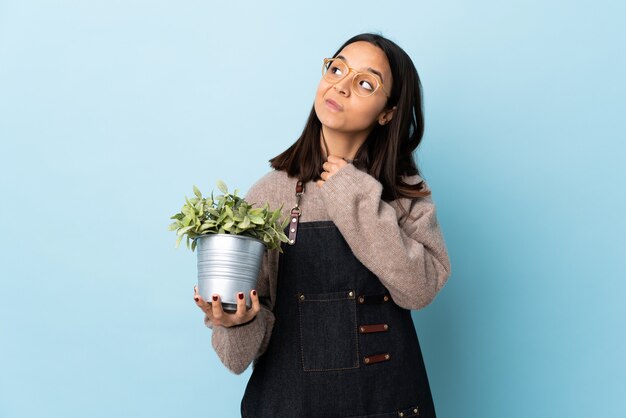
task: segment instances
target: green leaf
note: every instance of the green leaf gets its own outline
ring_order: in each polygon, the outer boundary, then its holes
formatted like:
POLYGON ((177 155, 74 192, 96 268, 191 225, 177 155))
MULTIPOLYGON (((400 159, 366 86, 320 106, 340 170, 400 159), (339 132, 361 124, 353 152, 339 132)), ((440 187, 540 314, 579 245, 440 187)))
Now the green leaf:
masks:
POLYGON ((250 225, 250 218, 247 216, 245 216, 243 220, 238 226, 243 229, 245 229, 249 227, 250 225))
POLYGON ((203 209, 204 205, 202 201, 199 201, 195 204, 194 208, 198 213, 200 217, 203 213, 203 209))
POLYGON ((201 199, 202 197, 202 195, 199 189, 194 185, 193 188, 194 193, 197 197, 201 199))
POLYGON ((222 180, 218 180, 217 182, 217 186, 220 191, 225 194, 228 194, 228 190, 226 185, 222 180))
POLYGON ((259 217, 263 216, 263 209, 261 208, 254 208, 250 210, 249 209, 249 214, 253 216, 259 216, 259 217))
POLYGON ((192 226, 187 226, 181 229, 177 232, 177 235, 181 236, 185 234, 188 231, 194 227, 192 226))
POLYGON ((262 225, 264 224, 264 220, 262 217, 258 216, 250 215, 249 217, 251 222, 257 225, 262 225))

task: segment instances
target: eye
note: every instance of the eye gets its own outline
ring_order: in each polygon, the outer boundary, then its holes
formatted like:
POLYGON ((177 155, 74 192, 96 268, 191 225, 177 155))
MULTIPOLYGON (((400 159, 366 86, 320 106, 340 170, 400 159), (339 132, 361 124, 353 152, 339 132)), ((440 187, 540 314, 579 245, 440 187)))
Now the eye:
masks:
POLYGON ((328 70, 332 73, 330 74, 338 75, 342 75, 342 71, 341 68, 335 65, 331 65, 330 69, 328 70))
POLYGON ((360 87, 370 91, 374 89, 372 83, 366 80, 361 80, 359 83, 360 87))

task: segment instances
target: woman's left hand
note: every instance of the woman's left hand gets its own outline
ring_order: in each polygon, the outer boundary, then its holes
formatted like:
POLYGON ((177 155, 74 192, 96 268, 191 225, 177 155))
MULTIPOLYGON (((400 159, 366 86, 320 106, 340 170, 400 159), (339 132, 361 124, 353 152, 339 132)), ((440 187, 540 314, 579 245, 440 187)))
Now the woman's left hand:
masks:
POLYGON ((317 187, 322 187, 325 182, 329 178, 342 168, 349 164, 343 158, 333 155, 329 155, 327 161, 323 165, 324 171, 320 174, 321 180, 316 181, 317 187))

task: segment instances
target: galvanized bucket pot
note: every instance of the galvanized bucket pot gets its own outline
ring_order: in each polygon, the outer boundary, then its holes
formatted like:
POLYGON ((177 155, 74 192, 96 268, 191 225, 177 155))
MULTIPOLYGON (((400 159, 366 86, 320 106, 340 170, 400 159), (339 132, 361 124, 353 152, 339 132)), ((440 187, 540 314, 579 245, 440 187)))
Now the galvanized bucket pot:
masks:
POLYGON ((230 312, 235 312, 237 305, 236 293, 243 292, 247 307, 251 307, 250 292, 256 285, 265 248, 264 242, 250 237, 227 234, 208 234, 196 237, 197 266, 198 274, 198 291, 201 297, 208 302, 212 302, 212 294, 219 294, 224 310, 230 312))

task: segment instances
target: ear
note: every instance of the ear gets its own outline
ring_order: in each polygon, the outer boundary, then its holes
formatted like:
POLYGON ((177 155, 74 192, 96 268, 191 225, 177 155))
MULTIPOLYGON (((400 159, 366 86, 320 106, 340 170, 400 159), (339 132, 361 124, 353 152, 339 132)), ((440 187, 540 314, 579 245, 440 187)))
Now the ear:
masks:
POLYGON ((393 108, 385 110, 380 114, 377 120, 380 125, 385 125, 389 123, 392 119, 394 115, 397 108, 397 106, 394 106, 393 108))

